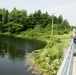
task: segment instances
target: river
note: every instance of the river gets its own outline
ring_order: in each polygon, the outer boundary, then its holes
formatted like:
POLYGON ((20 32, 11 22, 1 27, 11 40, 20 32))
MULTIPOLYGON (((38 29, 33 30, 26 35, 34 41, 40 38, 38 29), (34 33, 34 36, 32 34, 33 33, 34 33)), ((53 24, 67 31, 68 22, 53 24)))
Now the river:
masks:
POLYGON ((34 50, 36 50, 42 48, 46 45, 46 43, 38 40, 31 39, 27 39, 17 38, 13 36, 0 35, 0 75, 34 75, 36 74, 32 74, 32 69, 29 71, 27 71, 29 67, 29 65, 26 65, 26 62, 28 53, 30 53, 34 50))

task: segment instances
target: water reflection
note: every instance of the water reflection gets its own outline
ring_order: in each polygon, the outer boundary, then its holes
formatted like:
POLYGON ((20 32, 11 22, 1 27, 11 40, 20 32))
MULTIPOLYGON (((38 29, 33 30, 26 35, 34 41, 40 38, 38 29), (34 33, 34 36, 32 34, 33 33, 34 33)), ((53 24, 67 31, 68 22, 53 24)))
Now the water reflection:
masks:
POLYGON ((8 74, 13 75, 32 75, 32 70, 29 72, 27 72, 27 70, 29 66, 25 66, 25 64, 27 57, 28 52, 31 52, 33 50, 39 49, 45 46, 47 44, 45 43, 37 40, 23 39, 19 38, 15 38, 11 36, 9 37, 10 36, 0 35, 0 75, 10 75, 8 74))
POLYGON ((1 55, 3 59, 8 53, 8 57, 12 60, 14 61, 15 60, 19 60, 17 59, 24 60, 25 56, 25 54, 28 54, 26 53, 33 51, 31 50, 35 50, 41 48, 45 46, 45 43, 37 40, 23 39, 19 38, 15 38, 12 36, 8 37, 10 36, 0 35, 0 57, 1 55))
POLYGON ((0 57, 4 58, 7 54, 7 45, 6 44, 2 44, 0 41, 0 57))
POLYGON ((19 61, 20 60, 21 61, 25 59, 25 51, 23 50, 19 50, 8 44, 4 43, 2 43, 0 41, 0 57, 4 58, 7 54, 9 58, 10 59, 14 62, 15 61, 19 61))

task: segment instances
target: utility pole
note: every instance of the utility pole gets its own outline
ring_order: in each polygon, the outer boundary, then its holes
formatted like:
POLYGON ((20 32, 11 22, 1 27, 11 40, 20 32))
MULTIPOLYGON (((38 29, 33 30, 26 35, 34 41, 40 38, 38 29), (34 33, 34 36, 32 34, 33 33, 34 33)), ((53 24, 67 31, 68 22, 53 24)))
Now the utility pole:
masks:
POLYGON ((54 14, 56 13, 52 13, 52 26, 51 35, 53 35, 53 30, 54 18, 54 14))

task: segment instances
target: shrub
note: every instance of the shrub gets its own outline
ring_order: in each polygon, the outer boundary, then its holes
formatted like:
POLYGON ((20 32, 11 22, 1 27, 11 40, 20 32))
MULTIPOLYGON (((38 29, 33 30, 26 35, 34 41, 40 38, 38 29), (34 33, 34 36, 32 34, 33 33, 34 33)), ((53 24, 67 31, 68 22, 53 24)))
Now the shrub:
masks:
POLYGON ((64 33, 67 34, 70 32, 67 30, 65 30, 64 33))

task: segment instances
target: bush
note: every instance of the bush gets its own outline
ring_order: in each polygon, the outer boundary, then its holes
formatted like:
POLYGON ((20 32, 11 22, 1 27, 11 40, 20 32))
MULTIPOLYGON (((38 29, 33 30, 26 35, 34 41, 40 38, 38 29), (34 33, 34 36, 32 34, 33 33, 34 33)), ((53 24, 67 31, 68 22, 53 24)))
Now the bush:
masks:
POLYGON ((62 31, 58 31, 57 34, 59 35, 63 35, 65 33, 62 31))
POLYGON ((67 34, 70 32, 67 30, 65 30, 64 33, 67 34))

